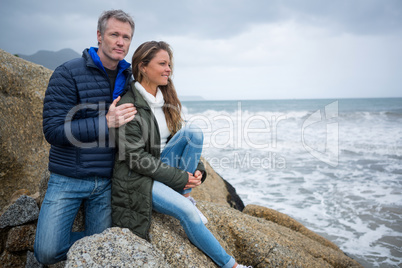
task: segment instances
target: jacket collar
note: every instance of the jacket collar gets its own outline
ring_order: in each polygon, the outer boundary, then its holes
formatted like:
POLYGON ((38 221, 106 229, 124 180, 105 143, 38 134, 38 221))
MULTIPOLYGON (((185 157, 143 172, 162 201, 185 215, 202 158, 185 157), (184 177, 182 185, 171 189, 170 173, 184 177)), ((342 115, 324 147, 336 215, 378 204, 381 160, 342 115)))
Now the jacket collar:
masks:
MULTIPOLYGON (((99 48, 92 47, 88 49, 86 49, 84 50, 83 55, 87 60, 87 64, 89 64, 93 67, 95 66, 100 69, 104 71, 105 71, 104 67, 97 53, 98 49, 99 48)), ((119 62, 117 67, 119 71, 120 72, 121 72, 129 68, 130 67, 130 63, 129 63, 123 59, 119 62)))
POLYGON ((146 90, 138 81, 133 85, 135 86, 137 90, 148 104, 151 108, 158 108, 163 107, 163 106, 165 103, 162 92, 161 91, 158 86, 157 90, 156 97, 146 91, 146 90))
POLYGON ((84 50, 82 54, 82 57, 85 59, 87 67, 98 68, 99 68, 95 63, 93 59, 92 58, 89 53, 89 49, 88 48, 84 50))
MULTIPOLYGON (((118 64, 117 69, 118 67, 118 72, 116 80, 115 89, 113 93, 113 99, 116 99, 119 95, 123 95, 126 91, 127 86, 132 80, 131 69, 130 66, 132 65, 123 59, 118 64)), ((97 53, 98 48, 92 47, 88 49, 85 49, 82 56, 86 61, 88 67, 96 68, 102 71, 106 76, 106 72, 100 59, 97 53)))
POLYGON ((135 82, 137 81, 132 81, 130 86, 130 90, 132 91, 134 98, 134 106, 137 108, 141 108, 149 110, 151 110, 149 105, 144 98, 135 87, 135 82))

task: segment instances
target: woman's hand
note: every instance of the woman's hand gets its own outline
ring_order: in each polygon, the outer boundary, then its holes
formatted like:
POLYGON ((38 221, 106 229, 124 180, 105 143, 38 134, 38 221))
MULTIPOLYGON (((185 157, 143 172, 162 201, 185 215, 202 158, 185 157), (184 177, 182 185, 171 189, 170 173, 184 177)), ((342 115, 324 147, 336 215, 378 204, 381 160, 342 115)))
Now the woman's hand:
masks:
POLYGON ((199 179, 201 182, 202 176, 202 172, 198 170, 196 170, 194 174, 195 178, 196 176, 198 180, 199 179))
POLYGON ((193 174, 187 172, 189 176, 188 181, 184 189, 185 190, 192 188, 194 188, 200 185, 201 185, 202 173, 198 170, 193 174))

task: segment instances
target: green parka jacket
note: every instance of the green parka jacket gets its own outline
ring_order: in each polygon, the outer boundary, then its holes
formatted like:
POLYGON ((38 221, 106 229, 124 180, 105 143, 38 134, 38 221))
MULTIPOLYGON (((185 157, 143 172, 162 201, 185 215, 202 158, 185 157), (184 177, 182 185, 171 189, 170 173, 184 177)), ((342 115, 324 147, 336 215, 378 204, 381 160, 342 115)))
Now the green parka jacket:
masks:
MULTIPOLYGON (((171 167, 160 161, 160 136, 157 122, 148 104, 136 89, 133 82, 127 92, 121 99, 118 104, 119 105, 126 103, 134 103, 137 113, 134 119, 125 125, 116 130, 116 137, 117 151, 112 181, 112 220, 113 226, 128 228, 135 234, 143 238, 148 239, 148 233, 151 222, 152 208, 152 190, 153 180, 155 179, 178 191, 182 190, 188 182, 188 173, 177 168, 171 167)), ((203 181, 206 175, 204 166, 200 160, 197 169, 203 172, 203 181)))

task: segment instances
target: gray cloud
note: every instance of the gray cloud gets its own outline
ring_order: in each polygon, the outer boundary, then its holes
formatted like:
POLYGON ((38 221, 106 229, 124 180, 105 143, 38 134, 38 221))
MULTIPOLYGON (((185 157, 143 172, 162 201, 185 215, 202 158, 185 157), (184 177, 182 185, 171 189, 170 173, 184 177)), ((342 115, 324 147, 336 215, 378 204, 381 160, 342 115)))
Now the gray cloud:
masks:
POLYGON ((257 96, 264 98, 311 97, 333 97, 337 94, 344 97, 369 96, 400 96, 398 89, 402 81, 396 70, 402 69, 402 0, 341 0, 333 1, 311 0, 248 0, 177 0, 173 1, 111 0, 60 1, 48 0, 35 1, 25 0, 1 0, 0 15, 0 48, 9 52, 29 55, 43 49, 55 51, 69 47, 80 53, 85 47, 96 46, 96 26, 98 17, 102 11, 109 9, 123 9, 134 17, 136 29, 130 55, 140 43, 149 40, 165 40, 172 44, 175 51, 177 82, 185 94, 194 95, 194 91, 203 91, 207 95, 222 91, 221 99, 229 95, 239 99, 243 94, 240 90, 229 94, 225 91, 252 83, 254 90, 249 90, 248 99, 257 96), (211 82, 208 88, 194 83, 200 77, 207 77, 211 82), (239 77, 246 77, 245 81, 239 81, 239 77))
POLYGON ((3 1, 0 12, 1 36, 0 47, 17 52, 32 51, 42 48, 47 49, 57 46, 81 36, 88 36, 89 31, 96 27, 96 22, 99 15, 103 10, 113 8, 121 8, 131 14, 137 22, 137 31, 142 39, 151 39, 159 35, 187 35, 211 39, 219 39, 231 37, 249 30, 252 25, 261 24, 279 23, 289 21, 295 21, 301 24, 308 24, 329 29, 335 33, 370 34, 379 35, 402 31, 402 0, 357 0, 353 1, 345 0, 332 1, 310 0, 306 1, 292 0, 284 1, 276 0, 272 1, 258 0, 245 1, 221 0, 189 1, 185 0, 169 1, 154 0, 150 1, 128 1, 122 0, 117 3, 110 3, 110 1, 79 1, 75 0, 67 1, 61 1, 43 0, 39 2, 25 0, 3 1))

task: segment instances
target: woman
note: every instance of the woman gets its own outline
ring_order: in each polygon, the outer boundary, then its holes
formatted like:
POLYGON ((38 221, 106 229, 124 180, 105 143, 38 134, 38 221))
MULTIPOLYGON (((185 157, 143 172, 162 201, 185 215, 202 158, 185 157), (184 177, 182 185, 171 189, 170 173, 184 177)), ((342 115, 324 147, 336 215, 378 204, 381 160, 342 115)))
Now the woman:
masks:
POLYGON ((153 41, 142 44, 135 52, 132 58, 132 65, 135 81, 119 103, 134 103, 137 110, 136 118, 124 127, 120 128, 117 134, 118 151, 112 183, 112 213, 113 225, 128 228, 134 233, 143 238, 147 238, 151 220, 152 209, 160 213, 171 215, 179 220, 191 242, 200 249, 221 267, 245 267, 236 263, 233 257, 227 254, 212 234, 205 226, 195 206, 188 197, 192 188, 199 186, 206 176, 204 167, 199 160, 201 155, 203 140, 202 132, 193 126, 183 126, 183 121, 181 115, 181 105, 170 77, 172 73, 172 51, 167 43, 153 41))

